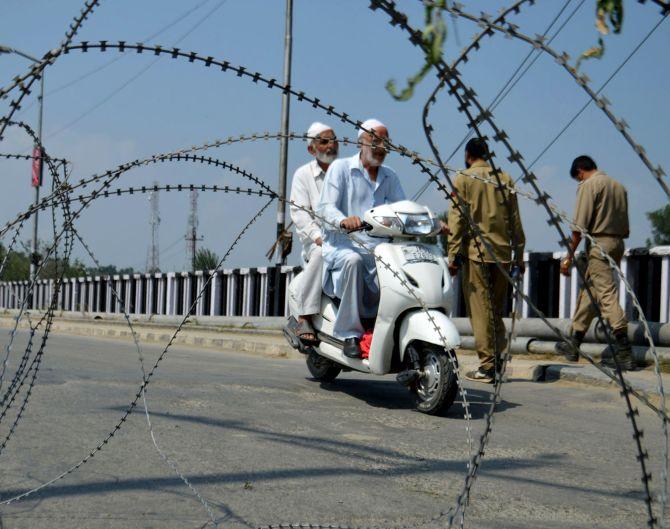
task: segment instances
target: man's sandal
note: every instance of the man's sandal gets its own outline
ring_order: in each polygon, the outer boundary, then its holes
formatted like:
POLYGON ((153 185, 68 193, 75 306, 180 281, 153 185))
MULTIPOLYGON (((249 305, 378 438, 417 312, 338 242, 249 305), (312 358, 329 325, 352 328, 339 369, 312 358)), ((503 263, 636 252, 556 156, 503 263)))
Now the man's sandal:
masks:
POLYGON ((312 325, 308 320, 303 320, 298 322, 298 324, 294 331, 296 335, 304 345, 315 345, 319 343, 316 333, 312 325), (307 337, 311 334, 311 338, 307 337))

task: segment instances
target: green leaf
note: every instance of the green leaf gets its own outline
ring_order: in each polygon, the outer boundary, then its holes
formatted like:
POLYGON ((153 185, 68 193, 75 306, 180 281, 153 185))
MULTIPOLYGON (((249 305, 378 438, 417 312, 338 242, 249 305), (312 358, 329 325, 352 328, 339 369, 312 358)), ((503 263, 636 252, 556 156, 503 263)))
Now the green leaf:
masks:
POLYGON ((603 39, 599 37, 598 41, 598 45, 590 48, 582 53, 578 59, 576 63, 576 68, 579 69, 582 61, 585 60, 595 58, 600 59, 604 54, 605 48, 603 39))
POLYGON ((395 80, 391 79, 386 83, 386 89, 395 100, 400 101, 408 101, 413 95, 415 86, 423 80, 432 67, 432 64, 426 63, 419 72, 407 80, 407 86, 398 94, 395 80))
POLYGON ((425 27, 422 33, 423 50, 425 54, 425 61, 419 72, 407 79, 407 84, 399 93, 394 79, 390 79, 386 84, 386 89, 395 100, 402 101, 407 101, 413 96, 415 87, 422 81, 434 65, 441 61, 443 54, 443 46, 446 39, 447 32, 447 28, 441 13, 441 8, 445 7, 445 0, 441 0, 425 7, 425 27))
POLYGON ((620 33, 623 25, 623 0, 596 0, 596 17, 595 24, 597 29, 601 36, 598 40, 598 45, 590 48, 581 54, 576 63, 576 68, 579 69, 582 61, 594 58, 600 59, 604 56, 605 46, 602 36, 607 36, 610 32, 610 23, 612 27, 612 31, 616 34, 620 33))

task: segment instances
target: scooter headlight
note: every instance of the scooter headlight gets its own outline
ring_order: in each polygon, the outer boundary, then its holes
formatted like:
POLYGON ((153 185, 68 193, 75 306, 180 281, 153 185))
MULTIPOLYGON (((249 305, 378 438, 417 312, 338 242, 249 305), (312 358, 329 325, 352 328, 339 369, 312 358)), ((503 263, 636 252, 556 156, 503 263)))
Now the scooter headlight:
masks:
POLYGON ((390 229, 394 229, 402 232, 403 226, 401 222, 397 217, 393 216, 394 217, 386 216, 373 216, 373 219, 378 223, 385 227, 390 229))
POLYGON ((404 232, 409 235, 422 236, 430 234, 434 229, 433 219, 427 214, 398 214, 399 217, 404 226, 404 232))

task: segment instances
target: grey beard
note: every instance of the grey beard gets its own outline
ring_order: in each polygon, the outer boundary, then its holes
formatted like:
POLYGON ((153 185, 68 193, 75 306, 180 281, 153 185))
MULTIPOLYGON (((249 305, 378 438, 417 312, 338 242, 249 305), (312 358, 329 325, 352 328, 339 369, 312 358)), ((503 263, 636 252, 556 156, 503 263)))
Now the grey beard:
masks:
POLYGON ((378 167, 382 165, 384 159, 380 159, 376 157, 370 152, 366 152, 364 156, 365 160, 365 162, 369 165, 374 167, 378 167))
POLYGON ((319 162, 330 165, 337 157, 337 154, 329 154, 321 152, 317 152, 315 155, 316 158, 319 162))

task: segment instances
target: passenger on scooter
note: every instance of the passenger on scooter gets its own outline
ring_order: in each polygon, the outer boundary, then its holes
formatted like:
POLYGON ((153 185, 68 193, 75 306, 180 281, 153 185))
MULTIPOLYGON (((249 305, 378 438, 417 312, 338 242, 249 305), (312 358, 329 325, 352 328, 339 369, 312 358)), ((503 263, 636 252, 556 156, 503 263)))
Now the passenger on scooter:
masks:
POLYGON ((302 256, 304 269, 297 281, 293 281, 289 288, 289 294, 298 313, 293 315, 298 323, 294 333, 306 344, 316 343, 317 339, 311 320, 313 315, 319 312, 322 290, 322 234, 319 221, 309 214, 309 210, 315 210, 318 204, 326 172, 331 163, 336 159, 338 152, 338 142, 332 127, 315 121, 308 129, 307 136, 311 138, 306 149, 314 159, 296 170, 293 177, 290 198, 290 216, 296 227, 297 234, 303 245, 302 256))
MULTIPOLYGON (((363 123, 358 135, 360 152, 354 156, 334 161, 327 171, 317 211, 329 224, 323 224, 323 259, 324 263, 323 288, 326 295, 339 298, 340 302, 333 331, 334 336, 344 342, 343 353, 349 358, 358 358, 362 354, 358 342, 364 331, 360 318, 372 318, 376 316, 379 296, 374 257, 367 251, 354 244, 346 233, 361 227, 364 212, 373 207, 406 199, 396 172, 382 164, 387 154, 388 129, 377 119, 369 119, 363 123)), ((382 241, 368 236, 363 232, 356 234, 371 249, 382 241)))

